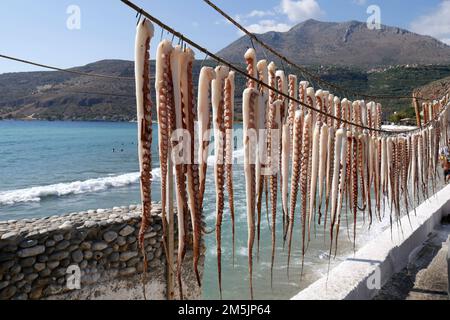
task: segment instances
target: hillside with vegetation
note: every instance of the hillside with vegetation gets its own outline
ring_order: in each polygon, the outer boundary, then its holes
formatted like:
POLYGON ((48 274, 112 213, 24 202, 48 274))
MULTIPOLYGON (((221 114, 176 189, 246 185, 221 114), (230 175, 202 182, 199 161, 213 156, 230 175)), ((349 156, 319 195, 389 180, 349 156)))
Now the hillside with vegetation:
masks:
MULTIPOLYGON (((0 74, 0 118, 5 119, 73 120, 114 121, 130 121, 135 119, 135 89, 133 80, 123 79, 118 80, 83 76, 56 71, 0 74)), ((332 66, 328 67, 318 66, 313 66, 308 69, 328 81, 354 92, 376 95, 411 95, 413 90, 434 81, 450 76, 450 66, 434 65, 427 66, 399 66, 367 70, 356 68, 332 66)), ((90 73, 103 74, 131 78, 135 75, 133 61, 114 60, 102 60, 73 70, 90 73)), ((386 100, 382 101, 385 119, 395 111, 404 113, 408 116, 414 115, 410 98, 401 100, 386 100)), ((235 105, 236 120, 240 120, 242 93, 245 83, 245 78, 237 74, 235 105)), ((200 68, 207 65, 211 66, 215 65, 211 60, 195 62, 194 69, 195 91, 200 68)), ((353 99, 360 99, 349 92, 336 92, 337 96, 353 99)), ((316 89, 320 88, 329 89, 320 84, 311 82, 316 89)), ((297 70, 286 68, 286 73, 298 74, 297 70)), ((151 62, 151 73, 154 74, 154 62, 151 62)), ((154 99, 154 90, 151 91, 154 99)), ((238 67, 245 68, 242 64, 238 67)), ((299 80, 305 79, 299 76, 299 80)))

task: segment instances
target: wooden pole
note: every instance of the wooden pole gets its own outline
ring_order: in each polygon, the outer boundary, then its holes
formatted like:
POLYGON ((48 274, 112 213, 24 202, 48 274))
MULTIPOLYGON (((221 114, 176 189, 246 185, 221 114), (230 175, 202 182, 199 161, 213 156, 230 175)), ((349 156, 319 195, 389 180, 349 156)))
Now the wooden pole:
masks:
POLYGON ((168 256, 166 257, 167 269, 167 300, 174 300, 174 286, 175 278, 173 270, 174 262, 173 264, 174 250, 174 222, 173 199, 173 178, 172 157, 172 153, 171 148, 169 143, 168 151, 168 155, 167 194, 167 206, 168 228, 166 237, 167 241, 167 251, 168 256))

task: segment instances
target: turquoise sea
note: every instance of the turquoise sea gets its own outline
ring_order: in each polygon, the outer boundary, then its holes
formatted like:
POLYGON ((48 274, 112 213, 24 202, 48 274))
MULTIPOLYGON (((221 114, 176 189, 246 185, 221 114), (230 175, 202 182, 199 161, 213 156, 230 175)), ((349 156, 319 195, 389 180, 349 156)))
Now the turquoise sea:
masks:
MULTIPOLYGON (((0 220, 50 216, 92 209, 112 207, 139 203, 139 181, 135 123, 84 122, 0 121, 0 220)), ((277 247, 273 286, 270 286, 270 263, 271 243, 265 208, 263 211, 261 245, 259 261, 254 258, 254 290, 256 299, 288 299, 306 286, 326 274, 328 267, 328 243, 321 226, 317 226, 306 256, 303 278, 300 278, 300 220, 295 221, 294 239, 290 278, 286 274, 286 263, 287 255, 283 247, 281 227, 281 203, 279 203, 277 230, 277 247)), ((244 175, 242 168, 242 137, 237 132, 235 152, 234 180, 236 219, 236 259, 233 267, 231 244, 231 226, 227 199, 222 232, 223 274, 223 299, 245 299, 249 298, 247 259, 247 225, 245 207, 244 175)), ((207 250, 205 264, 203 294, 204 299, 218 299, 215 234, 205 235, 207 250)), ((204 212, 208 230, 213 229, 215 222, 215 196, 211 165, 208 169, 207 185, 204 203, 204 212)), ((338 257, 332 260, 332 266, 354 252, 350 234, 346 230, 347 221, 345 217, 340 235, 338 257)), ((362 223, 358 224, 358 247, 388 226, 388 221, 374 225, 368 232, 368 227, 362 223)), ((157 144, 156 137, 153 141, 153 200, 158 201, 160 192, 157 144)), ((154 125, 155 134, 158 128, 154 125)))

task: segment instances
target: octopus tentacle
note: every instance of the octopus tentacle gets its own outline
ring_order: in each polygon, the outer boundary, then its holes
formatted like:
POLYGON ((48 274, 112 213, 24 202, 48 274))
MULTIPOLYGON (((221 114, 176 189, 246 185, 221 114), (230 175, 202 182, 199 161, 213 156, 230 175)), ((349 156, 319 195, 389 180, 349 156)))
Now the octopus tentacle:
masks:
POLYGON ((328 148, 329 133, 330 129, 326 124, 321 127, 320 134, 320 140, 319 159, 318 188, 318 197, 319 195, 318 204, 318 224, 321 224, 322 213, 321 211, 323 199, 324 185, 326 188, 326 181, 327 165, 329 156, 327 146, 328 148))
POLYGON ((310 181, 310 189, 309 208, 308 231, 308 244, 310 240, 311 230, 311 225, 314 214, 315 216, 316 196, 316 192, 318 175, 319 167, 320 131, 321 127, 320 126, 322 122, 318 121, 315 126, 312 136, 312 142, 311 140, 312 148, 311 160, 310 181))
POLYGON ((333 184, 332 188, 331 209, 330 241, 330 253, 329 257, 331 259, 332 245, 334 238, 334 228, 336 224, 337 220, 340 216, 341 206, 342 196, 343 198, 345 168, 346 164, 346 152, 347 134, 345 128, 339 128, 336 133, 336 138, 334 156, 334 165, 333 184))
POLYGON ((356 249, 356 232, 357 216, 357 212, 358 204, 357 206, 358 192, 358 177, 357 156, 358 148, 357 139, 354 135, 352 138, 352 151, 351 174, 351 185, 352 189, 351 196, 351 207, 353 215, 353 240, 354 246, 353 244, 354 252, 356 249))
MULTIPOLYGON (((247 66, 246 70, 248 75, 254 78, 258 78, 257 62, 256 57, 256 53, 254 49, 253 48, 249 48, 246 52, 244 56, 247 66)), ((246 86, 249 88, 256 89, 256 82, 252 79, 248 78, 246 86)))
POLYGON ((290 205, 289 224, 288 235, 288 246, 287 269, 287 273, 289 278, 289 271, 291 250, 293 230, 294 224, 295 211, 299 186, 300 178, 300 166, 302 151, 303 120, 303 113, 300 109, 295 112, 294 124, 293 143, 292 170, 290 205))
POLYGON ((137 27, 135 46, 135 67, 136 97, 138 130, 138 152, 140 172, 140 183, 142 207, 142 214, 141 223, 138 240, 144 259, 144 275, 143 279, 144 283, 144 299, 146 295, 145 288, 145 282, 147 267, 147 260, 144 242, 144 235, 150 224, 151 206, 151 153, 152 131, 152 104, 150 94, 150 83, 149 58, 150 42, 154 33, 154 29, 152 24, 148 20, 144 19, 137 27))
POLYGON ((188 203, 192 227, 193 239, 193 266, 197 281, 199 286, 201 286, 201 280, 198 268, 198 263, 200 255, 200 250, 202 222, 200 205, 199 200, 199 177, 198 164, 195 163, 194 158, 194 141, 192 141, 194 137, 194 131, 195 105, 194 101, 192 67, 194 59, 194 52, 189 48, 185 50, 186 58, 186 72, 183 71, 182 79, 182 83, 183 103, 183 121, 191 140, 189 147, 189 158, 186 167, 187 185, 188 203))
POLYGON ((216 75, 216 79, 212 80, 212 94, 213 116, 213 121, 215 141, 215 158, 214 171, 216 191, 216 231, 217 253, 218 275, 220 297, 222 298, 221 258, 221 229, 224 204, 224 157, 225 135, 224 112, 224 100, 223 93, 224 83, 229 71, 227 67, 219 66, 215 68, 216 75))
MULTIPOLYGON (((265 135, 262 130, 266 128, 266 113, 268 101, 268 88, 261 86, 259 87, 260 94, 257 113, 256 117, 258 121, 257 126, 258 130, 257 134, 258 138, 258 150, 256 164, 256 175, 255 179, 256 183, 257 211, 257 260, 259 260, 261 215, 262 199, 264 187, 265 174, 263 176, 262 170, 266 163, 267 159, 267 148, 263 146, 265 142, 265 135)), ((267 60, 261 60, 257 63, 258 79, 264 83, 267 83, 268 77, 267 60)), ((266 197, 266 213, 268 211, 267 195, 266 197)), ((267 220, 268 218, 268 213, 267 214, 267 220)))
POLYGON ((209 142, 210 142, 210 134, 211 122, 210 117, 211 109, 210 90, 211 82, 215 77, 215 72, 213 68, 209 67, 203 67, 200 71, 198 88, 198 102, 197 106, 198 124, 199 149, 198 152, 199 174, 199 205, 201 209, 202 207, 206 183, 207 162, 209 142))
POLYGON ((287 190, 285 190, 285 186, 287 189, 288 181, 288 175, 284 176, 283 168, 288 171, 290 152, 289 139, 289 135, 290 131, 287 129, 285 134, 283 129, 286 122, 288 107, 288 101, 285 97, 288 93, 288 87, 285 74, 283 70, 277 70, 275 74, 276 82, 279 93, 278 92, 277 99, 281 101, 280 110, 280 125, 279 130, 281 131, 279 147, 280 159, 279 165, 280 177, 280 190, 282 201, 282 223, 283 237, 286 230, 286 224, 288 212, 287 209, 287 190), (289 149, 289 150, 283 150, 283 141, 289 149), (284 133, 286 137, 282 137, 284 133))
POLYGON ((308 189, 308 178, 310 159, 309 159, 311 144, 311 137, 312 117, 311 112, 305 116, 303 130, 302 145, 301 166, 300 185, 302 197, 301 202, 301 210, 302 232, 302 273, 303 275, 304 258, 306 245, 306 219, 308 215, 307 201, 308 189))
MULTIPOLYGON (((286 160, 286 153, 283 153, 282 164, 283 174, 286 178, 282 183, 283 186, 282 191, 283 209, 286 213, 286 223, 284 232, 283 247, 286 241, 290 223, 290 213, 288 210, 288 185, 289 163, 289 155, 288 155, 286 160)), ((289 127, 289 137, 288 141, 290 147, 289 154, 293 153, 293 147, 294 123, 295 113, 298 107, 296 102, 290 98, 288 106, 287 124, 289 127)), ((295 99, 298 95, 297 78, 295 75, 289 75, 288 80, 289 84, 288 88, 289 96, 295 99)), ((285 139, 285 133, 283 131, 283 139, 285 139)), ((286 143, 285 140, 282 141, 286 143)))
POLYGON ((338 240, 340 228, 341 215, 342 209, 343 200, 345 197, 347 190, 348 183, 350 180, 350 170, 351 163, 350 165, 351 147, 348 141, 351 141, 351 131, 346 131, 344 134, 342 146, 341 165, 341 170, 339 184, 339 194, 337 210, 337 221, 336 228, 335 247, 335 251, 334 255, 336 258, 338 247, 338 240))
POLYGON ((169 143, 169 128, 168 109, 172 107, 173 101, 172 78, 170 68, 170 55, 173 49, 171 43, 167 40, 163 40, 159 45, 157 50, 155 78, 156 100, 158 123, 158 132, 159 152, 161 176, 161 194, 162 212, 163 246, 165 255, 168 256, 167 243, 166 239, 167 227, 166 209, 167 203, 167 170, 169 143))
POLYGON ((235 83, 234 85, 235 71, 230 71, 228 76, 225 81, 225 90, 224 97, 225 95, 224 115, 226 136, 225 149, 225 155, 226 165, 225 169, 226 173, 226 180, 228 195, 230 209, 232 228, 232 256, 233 264, 234 266, 235 250, 235 215, 234 206, 233 183, 233 124, 234 102, 234 93, 235 83))
POLYGON ((283 215, 283 219, 285 223, 283 225, 283 244, 284 246, 287 232, 287 227, 289 223, 288 198, 289 165, 290 155, 291 153, 290 128, 289 124, 283 124, 281 129, 282 141, 281 147, 282 151, 281 156, 281 174, 280 178, 281 182, 280 189, 282 201, 283 215))
POLYGON ((186 250, 186 210, 186 197, 185 168, 184 161, 177 158, 177 153, 179 156, 179 149, 183 150, 183 144, 180 140, 180 133, 184 128, 182 116, 182 108, 183 102, 181 81, 183 70, 186 70, 186 57, 182 51, 181 46, 176 46, 172 52, 170 59, 174 93, 174 105, 173 112, 170 112, 169 120, 170 124, 172 141, 172 156, 175 169, 177 213, 178 241, 177 264, 177 275, 180 297, 183 300, 183 288, 181 276, 181 272, 182 264, 186 250))
POLYGON ((250 296, 253 300, 253 247, 255 235, 255 215, 256 192, 254 152, 256 133, 256 125, 255 110, 257 102, 256 100, 258 93, 255 89, 251 88, 244 89, 243 98, 243 110, 244 150, 244 168, 246 188, 247 213, 248 233, 248 261, 250 284, 250 296))
POLYGON ((279 160, 280 153, 279 152, 279 131, 281 127, 281 114, 280 116, 281 101, 278 100, 269 106, 268 133, 268 153, 270 160, 271 175, 269 177, 271 204, 271 218, 272 216, 271 224, 272 246, 271 271, 271 284, 272 286, 273 274, 273 268, 275 256, 276 236, 276 217, 278 180, 279 160))

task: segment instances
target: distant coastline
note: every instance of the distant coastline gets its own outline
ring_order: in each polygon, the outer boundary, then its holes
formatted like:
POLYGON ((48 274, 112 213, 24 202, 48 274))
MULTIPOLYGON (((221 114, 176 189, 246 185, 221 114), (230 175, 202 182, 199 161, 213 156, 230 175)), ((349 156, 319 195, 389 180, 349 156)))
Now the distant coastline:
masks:
MULTIPOLYGON (((137 120, 134 119, 130 120, 124 120, 104 119, 106 120, 98 119, 44 119, 27 117, 17 118, 1 118, 0 116, 0 121, 4 121, 31 122, 41 122, 39 121, 46 122, 99 122, 99 123, 103 122, 108 123, 106 122, 121 123, 137 123, 137 120)), ((154 119, 153 123, 158 123, 154 119)))

